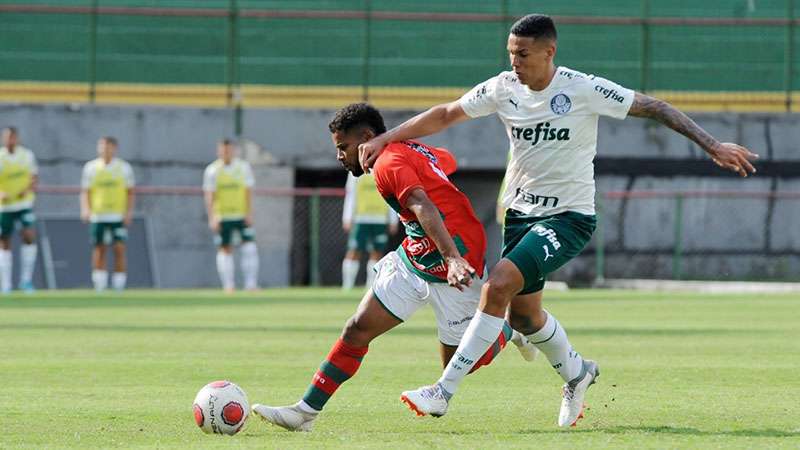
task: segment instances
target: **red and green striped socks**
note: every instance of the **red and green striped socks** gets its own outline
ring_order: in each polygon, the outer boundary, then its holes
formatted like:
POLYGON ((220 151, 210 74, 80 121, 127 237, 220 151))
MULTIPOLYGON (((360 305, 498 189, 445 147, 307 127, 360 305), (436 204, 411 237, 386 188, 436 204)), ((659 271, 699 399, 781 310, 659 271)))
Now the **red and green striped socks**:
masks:
POLYGON ((303 402, 317 411, 321 410, 340 385, 352 377, 358 369, 364 356, 368 352, 368 347, 356 347, 346 344, 340 337, 332 348, 326 359, 315 374, 310 385, 303 398, 303 402))

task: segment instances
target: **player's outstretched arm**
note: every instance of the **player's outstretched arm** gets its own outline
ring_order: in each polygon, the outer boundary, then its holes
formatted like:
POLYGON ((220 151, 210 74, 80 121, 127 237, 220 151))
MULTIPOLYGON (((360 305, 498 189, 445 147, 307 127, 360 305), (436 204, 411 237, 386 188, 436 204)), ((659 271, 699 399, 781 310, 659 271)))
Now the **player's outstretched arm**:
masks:
POLYGON ((464 111, 458 101, 437 105, 415 116, 398 126, 364 143, 359 146, 359 160, 366 173, 371 168, 385 146, 392 142, 414 139, 434 134, 447 128, 452 125, 466 120, 470 118, 464 111))
POLYGON ((721 143, 699 126, 685 114, 665 101, 636 92, 628 115, 636 117, 640 117, 653 119, 684 135, 696 143, 707 152, 714 162, 721 167, 736 172, 743 177, 756 172, 751 162, 759 157, 746 148, 734 143, 721 143))
POLYGON ((408 195, 405 206, 414 214, 425 232, 431 239, 444 259, 448 267, 447 281, 450 286, 463 290, 463 286, 469 286, 475 270, 460 254, 453 240, 443 222, 439 211, 422 188, 416 188, 408 195))

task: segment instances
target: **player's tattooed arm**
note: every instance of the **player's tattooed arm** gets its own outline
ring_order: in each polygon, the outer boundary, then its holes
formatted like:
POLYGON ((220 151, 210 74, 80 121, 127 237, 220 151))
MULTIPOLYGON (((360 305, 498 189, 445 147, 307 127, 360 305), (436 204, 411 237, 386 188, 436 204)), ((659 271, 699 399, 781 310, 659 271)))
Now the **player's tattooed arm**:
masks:
POLYGON ((721 143, 697 124, 685 114, 665 101, 636 92, 628 114, 635 117, 648 118, 655 120, 661 123, 692 140, 707 152, 718 166, 735 172, 744 177, 757 171, 750 162, 759 156, 751 152, 746 148, 733 143, 721 143))

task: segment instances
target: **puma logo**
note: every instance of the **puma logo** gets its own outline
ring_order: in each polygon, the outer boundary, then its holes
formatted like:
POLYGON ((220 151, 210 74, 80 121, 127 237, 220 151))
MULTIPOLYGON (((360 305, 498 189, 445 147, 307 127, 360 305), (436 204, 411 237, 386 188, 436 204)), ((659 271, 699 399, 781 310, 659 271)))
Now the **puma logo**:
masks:
POLYGON ((545 254, 544 262, 545 261, 554 256, 549 252, 549 247, 546 245, 541 246, 543 247, 545 254))
POLYGON ((518 111, 518 104, 520 103, 514 101, 514 99, 510 98, 508 100, 518 111))

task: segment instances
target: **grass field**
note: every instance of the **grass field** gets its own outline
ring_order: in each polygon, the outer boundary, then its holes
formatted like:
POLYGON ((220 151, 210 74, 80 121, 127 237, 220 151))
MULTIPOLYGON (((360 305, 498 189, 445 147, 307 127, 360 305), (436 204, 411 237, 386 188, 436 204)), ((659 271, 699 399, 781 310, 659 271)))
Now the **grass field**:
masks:
POLYGON ((310 434, 290 433, 251 419, 239 436, 229 437, 203 435, 194 424, 190 406, 197 390, 209 381, 226 378, 243 386, 252 402, 283 404, 297 400, 353 309, 360 295, 331 290, 291 289, 228 297, 209 291, 134 291, 100 296, 88 291, 58 292, 0 298, 0 373, 5 387, 0 398, 0 447, 161 448, 595 448, 799 448, 800 298, 788 295, 720 296, 602 291, 580 291, 547 294, 546 304, 566 328, 577 350, 599 361, 603 375, 589 392, 587 417, 576 429, 560 430, 556 425, 561 381, 543 359, 526 364, 512 348, 465 381, 447 416, 440 419, 416 418, 398 400, 400 391, 436 380, 440 371, 432 312, 428 307, 407 323, 374 342, 359 373, 334 396, 310 434))

